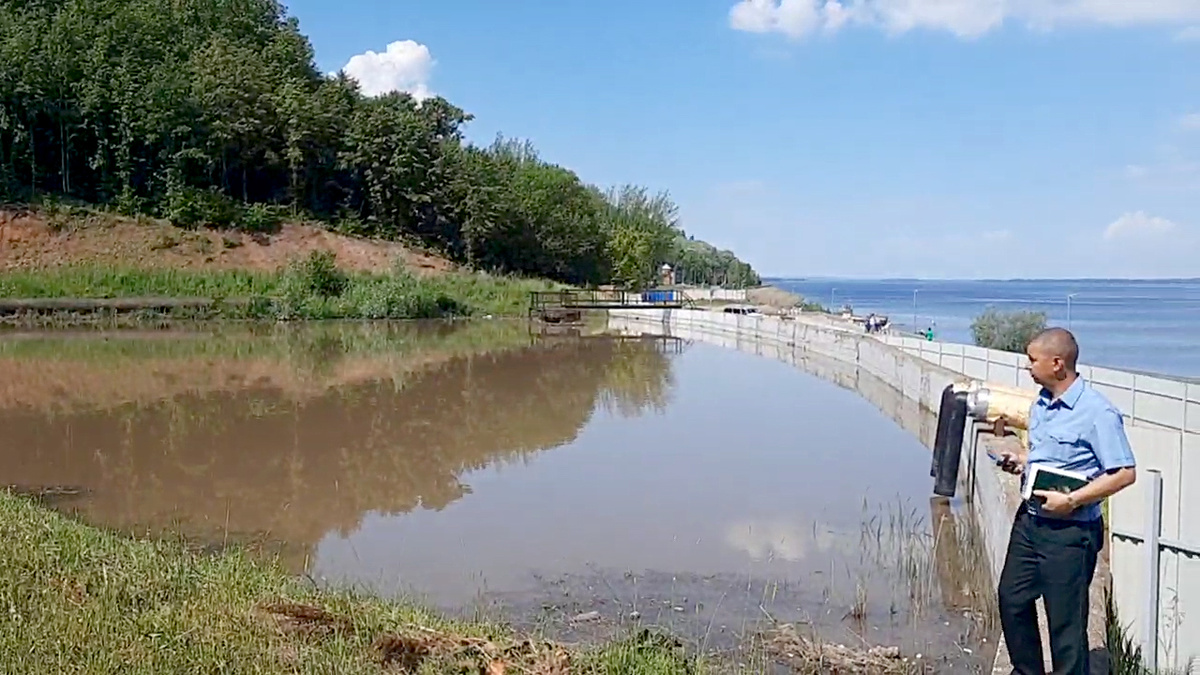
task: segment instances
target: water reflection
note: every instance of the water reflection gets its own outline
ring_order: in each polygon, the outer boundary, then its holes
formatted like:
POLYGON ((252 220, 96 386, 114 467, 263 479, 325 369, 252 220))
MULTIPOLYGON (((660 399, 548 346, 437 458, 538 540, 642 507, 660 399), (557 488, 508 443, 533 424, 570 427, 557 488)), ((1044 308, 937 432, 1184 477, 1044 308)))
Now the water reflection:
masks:
MULTIPOLYGON (((481 596, 526 617, 549 609, 567 616, 599 607, 613 613, 654 606, 674 621, 693 621, 696 635, 762 618, 763 610, 782 621, 812 620, 841 642, 865 639, 927 650, 950 646, 945 635, 923 633, 899 617, 938 592, 929 520, 909 513, 928 496, 928 451, 892 419, 925 427, 912 411, 841 387, 872 388, 860 374, 817 362, 797 364, 826 378, 808 375, 785 363, 701 344, 582 335, 547 338, 529 335, 523 326, 483 323, 225 332, 125 339, 42 337, 0 340, 0 482, 26 487, 73 486, 83 491, 51 502, 92 523, 126 532, 179 533, 198 543, 256 542, 282 554, 286 565, 332 584, 350 583, 383 593, 412 592, 437 605, 462 608, 481 596), (863 594, 871 599, 865 628, 844 623, 847 610, 863 594)), ((938 627, 954 618, 935 609, 920 619, 938 627)))
POLYGON ((438 326, 374 334, 350 333, 285 334, 268 345, 228 337, 190 336, 182 342, 150 341, 139 352, 130 341, 112 340, 87 344, 6 344, 0 372, 30 374, 22 391, 12 390, 0 418, 5 434, 0 471, 4 483, 32 490, 65 485, 83 491, 83 498, 58 500, 59 505, 96 524, 124 531, 177 532, 192 540, 274 542, 294 570, 304 569, 317 543, 329 533, 353 533, 366 513, 395 514, 421 509, 440 511, 471 492, 462 474, 487 466, 526 462, 537 452, 571 442, 598 404, 626 415, 667 405, 671 376, 666 358, 655 344, 638 341, 572 340, 530 343, 527 335, 438 326))

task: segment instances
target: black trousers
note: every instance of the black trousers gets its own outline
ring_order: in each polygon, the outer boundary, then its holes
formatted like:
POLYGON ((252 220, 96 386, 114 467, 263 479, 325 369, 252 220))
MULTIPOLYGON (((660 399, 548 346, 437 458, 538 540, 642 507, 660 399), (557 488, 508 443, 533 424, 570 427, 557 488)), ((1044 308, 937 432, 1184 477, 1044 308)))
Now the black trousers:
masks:
POLYGON ((1005 640, 1015 672, 1019 675, 1045 675, 1044 663, 1035 602, 1038 597, 1043 597, 1047 616, 1054 675, 1088 675, 1089 667, 1087 630, 1089 605, 1089 588, 1103 542, 1103 521, 1079 522, 1052 519, 1030 515, 1023 503, 1015 516, 1005 563, 998 586, 1000 616, 1005 640))

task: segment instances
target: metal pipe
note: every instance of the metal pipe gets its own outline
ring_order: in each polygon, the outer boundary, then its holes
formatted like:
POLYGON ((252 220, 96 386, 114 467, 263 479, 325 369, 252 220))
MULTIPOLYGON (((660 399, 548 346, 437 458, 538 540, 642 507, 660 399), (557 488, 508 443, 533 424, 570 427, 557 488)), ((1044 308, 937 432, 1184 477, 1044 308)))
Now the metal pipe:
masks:
POLYGON ((938 415, 938 427, 934 445, 935 494, 942 497, 953 497, 956 492, 967 418, 967 401, 968 393, 964 391, 955 391, 955 385, 950 385, 944 390, 938 415))
POLYGON ((967 395, 967 404, 968 414, 973 418, 982 422, 994 423, 998 418, 1004 418, 1008 426, 1020 429, 1028 429, 1029 413, 1037 394, 1023 389, 988 383, 973 388, 967 395))

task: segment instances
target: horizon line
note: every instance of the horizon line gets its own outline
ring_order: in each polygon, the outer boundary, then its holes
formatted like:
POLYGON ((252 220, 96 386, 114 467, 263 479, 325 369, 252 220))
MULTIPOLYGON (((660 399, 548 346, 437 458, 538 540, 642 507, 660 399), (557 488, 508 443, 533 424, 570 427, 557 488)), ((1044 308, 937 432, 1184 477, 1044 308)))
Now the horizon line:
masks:
POLYGON ((1048 282, 1200 282, 1200 277, 867 277, 820 275, 797 276, 761 275, 762 282, 777 281, 839 281, 862 282, 1002 282, 1023 281, 1048 282))

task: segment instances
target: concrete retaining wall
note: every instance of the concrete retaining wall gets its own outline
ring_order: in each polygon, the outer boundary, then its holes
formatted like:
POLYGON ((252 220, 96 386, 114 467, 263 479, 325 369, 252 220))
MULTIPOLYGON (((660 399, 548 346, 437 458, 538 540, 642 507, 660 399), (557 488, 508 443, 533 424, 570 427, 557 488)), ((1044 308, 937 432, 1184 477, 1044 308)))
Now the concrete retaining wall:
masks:
POLYGON ((747 301, 748 295, 746 289, 727 289, 716 287, 709 288, 697 287, 685 287, 680 289, 690 298, 695 301, 716 301, 743 302, 747 301))
MULTIPOLYGON (((943 389, 954 382, 963 379, 961 375, 854 330, 840 328, 828 323, 755 315, 744 315, 698 310, 612 310, 608 321, 614 328, 654 334, 667 334, 758 354, 795 364, 844 386, 854 385, 854 389, 931 447, 936 433, 936 415, 943 389)), ((970 498, 981 533, 994 584, 1002 567, 1012 518, 1012 487, 991 464, 982 445, 976 446, 977 427, 970 423, 965 433, 958 494, 970 498)))
MULTIPOLYGON (((934 342, 901 336, 870 337, 855 329, 820 319, 774 317, 688 310, 624 310, 611 312, 611 321, 645 332, 667 333, 766 355, 791 363, 803 363, 806 355, 818 355, 861 371, 855 375, 842 374, 842 381, 894 390, 894 394, 864 394, 899 412, 903 407, 897 400, 911 402, 907 424, 899 414, 892 417, 931 446, 935 429, 921 425, 914 410, 936 411, 943 387, 963 377, 1036 390, 1019 355, 965 345, 934 342)), ((1200 548, 1200 517, 1185 520, 1184 514, 1200 515, 1200 488, 1186 489, 1187 485, 1200 486, 1200 383, 1085 365, 1080 368, 1083 376, 1125 413, 1127 430, 1141 469, 1159 469, 1164 478, 1161 538, 1186 548, 1200 548)), ((1110 545, 1114 597, 1122 622, 1141 643, 1148 613, 1145 532, 1148 480, 1139 483, 1110 500, 1110 524, 1115 535, 1110 545)), ((1187 667, 1189 658, 1200 653, 1200 556, 1166 547, 1160 565, 1161 592, 1158 607, 1158 666, 1187 667)), ((972 498, 995 579, 1002 567, 1011 522, 1014 485, 992 466, 982 446, 976 447, 977 427, 969 424, 960 478, 962 493, 972 498)))
MULTIPOLYGON (((1146 534, 1148 486, 1145 470, 1158 469, 1163 476, 1161 539, 1200 552, 1200 382, 1093 366, 1081 365, 1081 375, 1121 409, 1126 419, 1126 430, 1144 479, 1110 499, 1111 559, 1114 598, 1122 622, 1139 644, 1144 640, 1149 612, 1147 552, 1142 542, 1146 534)), ((1159 667, 1186 668, 1191 657, 1200 656, 1200 554, 1167 547, 1162 552, 1159 567, 1160 590, 1157 610, 1159 667)), ((1023 367, 1023 356, 966 345, 932 342, 901 336, 885 336, 880 339, 912 356, 976 378, 1037 390, 1023 367)))

